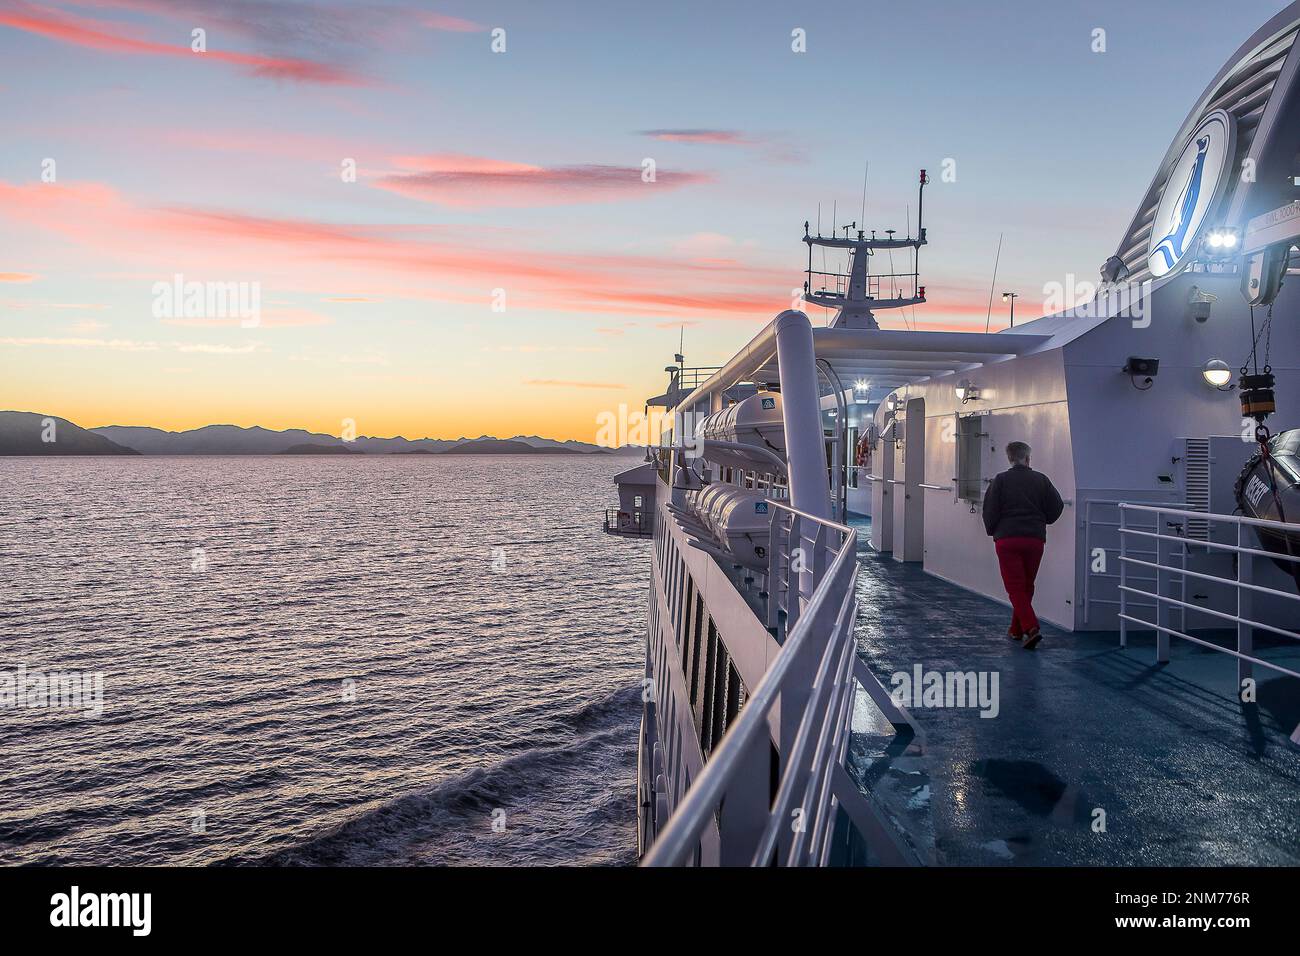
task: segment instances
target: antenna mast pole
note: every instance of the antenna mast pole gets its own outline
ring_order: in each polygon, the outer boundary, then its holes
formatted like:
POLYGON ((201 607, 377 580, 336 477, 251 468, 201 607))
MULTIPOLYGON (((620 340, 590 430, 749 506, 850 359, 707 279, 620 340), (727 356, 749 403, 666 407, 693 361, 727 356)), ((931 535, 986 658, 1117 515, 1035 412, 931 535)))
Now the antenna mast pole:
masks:
MULTIPOLYGON (((805 293, 811 292, 812 252, 813 245, 808 242, 808 263, 804 288, 805 293)), ((810 238, 809 229, 809 222, 805 220, 805 239, 810 238)))
MULTIPOLYGON (((924 188, 928 181, 927 171, 921 168, 919 177, 918 198, 918 241, 924 242, 925 238, 925 231, 923 225, 923 200, 924 188)), ((920 244, 914 247, 913 253, 914 257, 914 287, 919 281, 919 260, 920 244)))

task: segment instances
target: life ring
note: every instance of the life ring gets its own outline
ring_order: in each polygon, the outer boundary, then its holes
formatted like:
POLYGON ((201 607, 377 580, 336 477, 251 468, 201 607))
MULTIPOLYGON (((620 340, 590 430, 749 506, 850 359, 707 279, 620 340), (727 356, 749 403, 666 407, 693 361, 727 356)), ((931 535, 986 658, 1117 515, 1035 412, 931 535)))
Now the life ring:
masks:
POLYGON ((856 451, 856 465, 860 467, 865 467, 869 468, 871 463, 872 443, 869 435, 864 434, 859 440, 856 451))

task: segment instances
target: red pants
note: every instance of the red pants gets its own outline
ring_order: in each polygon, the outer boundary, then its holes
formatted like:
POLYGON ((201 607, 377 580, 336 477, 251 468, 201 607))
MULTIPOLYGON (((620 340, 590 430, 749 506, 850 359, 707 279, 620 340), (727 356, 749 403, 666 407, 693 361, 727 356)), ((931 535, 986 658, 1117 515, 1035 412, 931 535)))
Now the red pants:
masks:
POLYGON ((1010 537, 994 541, 1002 578, 1013 608, 1011 634, 1022 635, 1038 627, 1039 623, 1032 606, 1036 575, 1043 555, 1044 541, 1033 537, 1010 537))

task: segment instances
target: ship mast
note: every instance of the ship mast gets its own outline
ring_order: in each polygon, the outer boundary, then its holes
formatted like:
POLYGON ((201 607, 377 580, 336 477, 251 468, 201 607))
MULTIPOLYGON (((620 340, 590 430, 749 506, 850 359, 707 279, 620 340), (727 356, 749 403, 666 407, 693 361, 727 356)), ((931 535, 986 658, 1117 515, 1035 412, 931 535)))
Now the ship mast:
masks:
POLYGON ((807 303, 838 310, 830 326, 838 328, 878 329, 875 310, 900 308, 925 302, 925 287, 919 284, 919 250, 927 241, 923 220, 923 190, 928 181, 926 170, 921 170, 919 180, 917 235, 898 238, 895 230, 886 230, 886 238, 878 238, 874 229, 870 235, 855 222, 843 227, 833 227, 831 236, 811 235, 806 220, 803 240, 808 246, 808 262, 803 298, 807 303), (876 250, 913 249, 913 269, 909 272, 870 272, 870 260, 876 250), (813 270, 812 253, 814 246, 849 250, 849 268, 847 274, 813 270), (836 234, 842 228, 845 234, 841 237, 836 234), (910 283, 910 295, 905 293, 910 283))

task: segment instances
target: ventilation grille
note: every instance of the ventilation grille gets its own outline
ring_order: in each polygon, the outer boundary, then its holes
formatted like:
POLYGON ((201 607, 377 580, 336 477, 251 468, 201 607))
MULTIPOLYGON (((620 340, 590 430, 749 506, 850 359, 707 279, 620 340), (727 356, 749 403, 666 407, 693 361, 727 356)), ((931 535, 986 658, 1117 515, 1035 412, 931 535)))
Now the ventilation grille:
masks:
MULTIPOLYGON (((1236 153, 1232 167, 1240 170, 1241 162, 1248 154, 1261 118, 1285 59, 1300 32, 1293 27, 1248 59, 1223 81, 1192 124, 1192 129, 1209 113, 1222 108, 1236 119, 1236 153)), ((1144 281, 1150 277, 1147 261, 1147 253, 1153 221, 1166 184, 1167 168, 1147 195, 1142 212, 1125 238, 1119 255, 1129 270, 1133 282, 1144 281)), ((1233 176, 1223 202, 1229 202, 1239 180, 1233 176)))
MULTIPOLYGON (((1185 498, 1189 511, 1206 512, 1210 511, 1210 444, 1207 438, 1187 438, 1185 442, 1185 498)), ((1204 519, 1187 519, 1186 537, 1203 541, 1208 539, 1208 522, 1204 519)))

